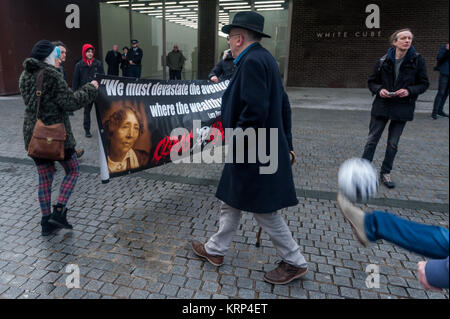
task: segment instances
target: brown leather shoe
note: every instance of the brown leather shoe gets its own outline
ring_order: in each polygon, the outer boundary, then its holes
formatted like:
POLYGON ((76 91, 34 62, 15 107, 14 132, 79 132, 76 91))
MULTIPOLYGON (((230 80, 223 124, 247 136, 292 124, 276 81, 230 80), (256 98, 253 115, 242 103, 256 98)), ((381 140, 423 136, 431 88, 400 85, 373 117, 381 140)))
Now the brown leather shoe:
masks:
POLYGON ((264 276, 264 280, 270 283, 275 284, 286 284, 294 280, 303 276, 308 272, 308 268, 306 267, 301 268, 295 267, 281 260, 278 267, 271 271, 266 273, 264 276))
POLYGON ((218 267, 222 265, 224 260, 224 256, 216 256, 208 254, 206 251, 204 244, 196 240, 193 240, 191 244, 193 250, 195 254, 206 259, 213 265, 218 267))

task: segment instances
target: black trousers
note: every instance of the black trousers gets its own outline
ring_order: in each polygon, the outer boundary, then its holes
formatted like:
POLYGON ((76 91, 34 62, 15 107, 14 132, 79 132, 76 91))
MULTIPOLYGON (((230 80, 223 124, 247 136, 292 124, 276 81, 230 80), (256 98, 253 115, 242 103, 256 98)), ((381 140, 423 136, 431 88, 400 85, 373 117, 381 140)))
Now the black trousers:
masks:
MULTIPOLYGON (((388 131, 388 135, 387 146, 383 163, 379 174, 388 174, 392 170, 393 164, 398 148, 399 140, 405 126, 406 121, 395 121, 391 120, 389 126, 388 131)), ((389 120, 387 117, 376 117, 372 115, 369 127, 369 134, 362 157, 372 162, 375 152, 378 143, 381 137, 386 125, 389 120)))
POLYGON ((181 80, 181 70, 169 70, 169 74, 170 80, 181 80))
POLYGON ((139 65, 129 65, 128 68, 127 76, 129 77, 140 78, 141 76, 141 66, 139 65))
POLYGON ((90 104, 86 106, 85 105, 84 111, 84 115, 83 126, 86 133, 89 132, 90 132, 91 120, 90 115, 93 105, 94 104, 90 104))
POLYGON ((449 86, 448 79, 449 81, 449 76, 447 76, 440 74, 439 81, 438 92, 436 96, 434 101, 434 105, 432 114, 435 115, 440 114, 443 112, 443 108, 447 98, 449 94, 449 86))

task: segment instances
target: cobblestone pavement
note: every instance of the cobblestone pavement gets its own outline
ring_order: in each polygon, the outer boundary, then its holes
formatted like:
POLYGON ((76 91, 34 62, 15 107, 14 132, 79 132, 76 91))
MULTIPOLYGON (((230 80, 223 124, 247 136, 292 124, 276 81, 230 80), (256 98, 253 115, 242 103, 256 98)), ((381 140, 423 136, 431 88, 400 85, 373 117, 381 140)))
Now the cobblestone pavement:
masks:
MULTIPOLYGON (((37 175, 31 162, 26 160, 21 131, 23 111, 22 100, 0 100, 0 294, 0 298, 255 298, 263 299, 288 298, 448 298, 448 290, 441 293, 423 291, 417 280, 416 263, 425 259, 381 240, 365 248, 361 246, 338 210, 334 200, 315 197, 300 197, 298 206, 281 211, 310 265, 310 271, 304 278, 283 286, 274 286, 263 281, 264 272, 275 268, 278 257, 267 235, 263 232, 261 248, 255 247, 257 226, 251 214, 244 213, 240 227, 223 266, 216 268, 195 256, 190 249, 191 239, 205 240, 218 229, 219 201, 214 197, 215 187, 211 185, 193 185, 188 178, 215 180, 220 176, 221 165, 168 165, 147 171, 168 176, 184 176, 186 181, 175 182, 139 174, 113 179, 107 184, 101 184, 99 176, 91 166, 97 166, 96 139, 84 139, 81 128, 82 114, 78 111, 72 121, 78 143, 88 151, 82 161, 83 167, 76 189, 69 202, 69 219, 74 225, 74 231, 61 230, 46 239, 40 235, 40 213, 37 198, 37 175), (368 275, 365 271, 368 264, 380 265, 380 288, 367 288, 365 282, 368 275), (81 274, 80 289, 65 286, 69 264, 78 264, 81 274)), ((400 185, 391 192, 381 188, 378 197, 446 204, 447 210, 397 208, 368 205, 365 209, 388 209, 409 220, 448 227, 448 119, 433 121, 426 114, 418 114, 413 122, 407 125, 401 140, 393 177, 400 185)), ((294 168, 297 189, 335 192, 337 168, 344 159, 361 154, 367 132, 369 112, 295 109, 293 113, 294 142, 299 161, 294 168)), ((59 165, 52 192, 55 198, 64 172, 59 165)), ((386 142, 383 137, 374 164, 380 166, 386 142)))
MULTIPOLYGON (((361 156, 367 138, 370 116, 370 112, 358 111, 303 109, 293 108, 293 142, 298 161, 293 167, 296 188, 320 191, 335 191, 337 184, 337 174, 340 163, 349 158, 361 156)), ((419 113, 412 122, 408 122, 399 143, 399 149, 394 164, 392 177, 399 187, 391 190, 381 187, 377 196, 383 198, 392 198, 437 203, 449 203, 449 120, 443 118, 433 121, 429 114, 419 113)), ((17 100, 0 101, 0 124, 2 128, 0 138, 0 156, 16 158, 27 158, 22 138, 23 101, 17 100)), ((169 164, 151 169, 151 172, 167 175, 202 178, 216 180, 220 178, 222 164, 169 164)), ((72 121, 75 136, 79 147, 84 147, 86 151, 80 164, 98 166, 98 138, 86 139, 82 127, 83 111, 76 111, 72 121)), ((384 133, 378 146, 374 160, 374 164, 379 170, 385 153, 387 132, 384 133)), ((97 137, 97 130, 93 124, 92 134, 97 137)), ((95 119, 94 111, 91 116, 95 119)))

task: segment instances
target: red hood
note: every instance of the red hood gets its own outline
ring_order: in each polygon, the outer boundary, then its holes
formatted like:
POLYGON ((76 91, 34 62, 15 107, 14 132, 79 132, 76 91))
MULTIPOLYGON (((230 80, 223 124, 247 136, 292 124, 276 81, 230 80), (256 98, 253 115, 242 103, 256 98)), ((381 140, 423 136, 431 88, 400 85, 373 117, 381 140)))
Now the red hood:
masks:
POLYGON ((92 49, 94 52, 95 55, 95 48, 90 44, 84 44, 82 50, 82 57, 84 62, 89 66, 91 65, 93 60, 89 61, 87 60, 86 56, 86 52, 88 49, 92 49))

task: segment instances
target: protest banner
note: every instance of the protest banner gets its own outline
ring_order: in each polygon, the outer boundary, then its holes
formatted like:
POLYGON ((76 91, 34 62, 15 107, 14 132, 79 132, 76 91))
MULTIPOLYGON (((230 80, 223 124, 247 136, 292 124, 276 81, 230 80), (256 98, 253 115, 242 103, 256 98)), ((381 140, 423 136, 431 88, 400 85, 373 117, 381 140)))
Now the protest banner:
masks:
POLYGON ((188 147, 191 151, 197 146, 202 147, 208 143, 224 138, 223 129, 220 121, 222 96, 230 81, 221 82, 216 84, 206 80, 178 81, 149 80, 100 75, 95 75, 99 83, 99 95, 96 101, 96 111, 99 130, 99 147, 101 178, 103 182, 107 182, 110 178, 136 172, 171 162, 170 150, 176 145, 181 146, 184 152, 188 147), (184 134, 171 136, 172 131, 178 128, 184 128, 184 134), (210 128, 216 128, 221 134, 209 135, 210 128))

